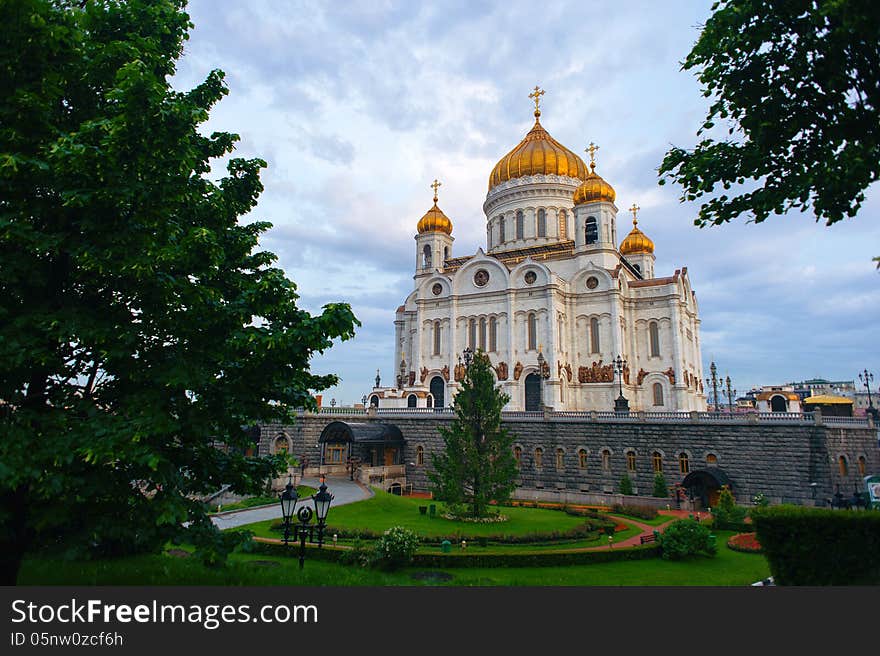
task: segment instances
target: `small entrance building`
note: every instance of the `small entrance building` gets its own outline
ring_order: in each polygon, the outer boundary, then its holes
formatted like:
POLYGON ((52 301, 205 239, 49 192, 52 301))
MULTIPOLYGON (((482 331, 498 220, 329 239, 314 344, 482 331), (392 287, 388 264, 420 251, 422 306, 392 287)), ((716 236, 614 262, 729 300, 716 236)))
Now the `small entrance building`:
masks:
POLYGON ((323 470, 327 471, 331 468, 339 467, 343 472, 350 459, 355 459, 367 467, 390 467, 403 464, 405 441, 400 430, 394 424, 378 423, 362 423, 335 421, 328 424, 323 430, 319 439, 321 451, 321 465, 323 470))
POLYGON ((806 398, 803 403, 806 411, 811 412, 819 409, 824 416, 836 416, 853 417, 854 400, 845 397, 830 395, 819 395, 806 398))

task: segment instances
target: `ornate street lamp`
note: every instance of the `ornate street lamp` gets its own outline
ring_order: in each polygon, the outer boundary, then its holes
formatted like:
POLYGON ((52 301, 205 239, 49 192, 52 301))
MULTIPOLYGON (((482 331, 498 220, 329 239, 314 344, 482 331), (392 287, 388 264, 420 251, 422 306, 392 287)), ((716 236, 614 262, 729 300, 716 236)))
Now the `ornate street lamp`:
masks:
POLYGON ((550 370, 540 348, 537 358, 539 373, 540 377, 545 380, 550 378, 550 370))
POLYGON ((320 479, 321 485, 318 493, 311 497, 315 507, 314 511, 306 505, 301 506, 296 513, 298 523, 292 525, 292 520, 298 496, 290 478, 280 498, 284 525, 284 544, 288 545, 291 540, 291 532, 293 541, 299 540, 300 544, 299 563, 302 570, 304 566, 306 541, 315 542, 315 529, 317 529, 317 542, 320 549, 323 544, 323 536, 326 525, 326 519, 334 496, 328 492, 323 474, 320 479), (310 524, 313 514, 317 517, 317 526, 310 524))
POLYGON ((335 398, 332 398, 330 403, 331 407, 335 407, 337 402, 335 398))
POLYGON ((375 388, 379 388, 380 386, 381 380, 380 375, 380 371, 378 368, 377 371, 375 381, 375 388))
POLYGON ((468 370, 473 361, 474 352, 470 347, 466 347, 463 352, 464 364, 468 370))
POLYGON ((627 362, 619 354, 613 362, 615 374, 617 373, 619 380, 619 396, 615 401, 614 408, 615 412, 629 412, 629 404, 627 399, 623 395, 622 390, 624 369, 627 365, 627 362))
POLYGON ((870 384, 873 380, 873 374, 866 369, 864 371, 859 373, 859 379, 866 387, 868 398, 868 407, 866 412, 872 416, 876 421, 878 418, 878 410, 873 405, 870 390, 870 384))
POLYGON ((728 399, 728 403, 729 413, 732 414, 733 412, 733 403, 737 393, 736 389, 731 389, 731 380, 728 374, 726 378, 726 386, 727 388, 725 393, 728 399))
POLYGON ((713 411, 718 413, 718 386, 717 369, 713 360, 710 365, 711 378, 706 378, 707 387, 712 387, 713 391, 713 411))
POLYGON ((364 395, 362 397, 362 404, 365 408, 366 407, 367 401, 367 397, 368 396, 364 395))

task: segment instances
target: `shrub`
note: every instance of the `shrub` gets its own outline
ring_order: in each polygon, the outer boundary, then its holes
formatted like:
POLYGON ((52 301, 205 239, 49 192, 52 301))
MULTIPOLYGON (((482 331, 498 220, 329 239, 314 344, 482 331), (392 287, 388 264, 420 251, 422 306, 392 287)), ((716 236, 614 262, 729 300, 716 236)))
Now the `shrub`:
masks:
POLYGON ((633 489, 632 482, 628 475, 624 475, 621 479, 619 485, 619 490, 620 494, 626 495, 630 496, 633 495, 633 489))
POLYGON ((646 520, 652 520, 658 517, 658 513, 657 509, 649 506, 627 505, 614 505, 612 508, 612 512, 646 520))
POLYGON ((419 538, 417 534, 409 529, 399 526, 388 528, 377 542, 375 551, 377 563, 386 569, 394 570, 411 562, 419 543, 419 538))
POLYGON ((753 509, 752 518, 758 539, 763 547, 775 581, 780 585, 880 585, 880 512, 835 510, 786 506, 773 506, 753 509))
POLYGON ((707 527, 692 519, 684 519, 675 522, 668 527, 665 532, 661 533, 658 539, 662 553, 662 559, 677 560, 702 553, 714 556, 717 550, 713 537, 707 527))
POLYGON ((367 568, 374 564, 376 557, 376 550, 359 539, 355 541, 350 550, 342 551, 339 557, 340 562, 344 564, 367 568))
POLYGON ((721 489, 719 495, 719 501, 717 507, 712 508, 712 513, 714 520, 714 527, 718 529, 725 529, 740 530, 743 525, 747 513, 747 509, 736 505, 734 497, 728 486, 724 485, 721 489))
POLYGON ((653 485, 653 496, 664 498, 668 496, 668 488, 664 476, 661 471, 655 474, 653 485))

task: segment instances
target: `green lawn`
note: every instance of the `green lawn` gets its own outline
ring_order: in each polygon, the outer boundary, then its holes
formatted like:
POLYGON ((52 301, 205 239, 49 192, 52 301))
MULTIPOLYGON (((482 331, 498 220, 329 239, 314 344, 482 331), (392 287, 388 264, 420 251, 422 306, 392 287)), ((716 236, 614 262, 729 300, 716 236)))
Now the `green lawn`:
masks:
MULTIPOLYGON (((225 504, 220 507, 220 511, 226 511, 251 508, 255 507, 280 503, 278 496, 253 496, 234 503, 225 504)), ((297 487, 297 494, 300 499, 312 496, 317 490, 311 487, 302 485, 297 487)), ((214 506, 209 514, 215 514, 218 510, 214 506)))
MULTIPOLYGON (((588 520, 558 511, 541 509, 503 507, 498 510, 509 518, 507 522, 486 524, 454 521, 440 518, 443 505, 434 501, 396 496, 377 489, 373 498, 331 509, 328 519, 328 534, 333 534, 333 528, 350 529, 368 529, 379 533, 395 525, 404 526, 427 538, 459 534, 472 536, 507 535, 524 535, 557 531, 566 531, 582 525, 588 520), (438 513, 436 518, 420 514, 418 506, 427 506, 436 502, 438 513)), ((265 521, 242 527, 254 532, 256 536, 278 538, 279 532, 268 530, 273 521, 265 521)))
MULTIPOLYGON (((50 560, 33 557, 25 560, 18 585, 214 585, 369 586, 424 585, 411 577, 414 569, 388 573, 308 559, 301 573, 296 558, 284 558, 247 554, 234 554, 225 568, 207 569, 192 558, 183 559, 164 555, 141 556, 81 563, 50 560)), ((713 558, 704 557, 675 562, 654 559, 562 567, 530 568, 458 568, 443 570, 454 578, 444 585, 472 586, 744 586, 767 577, 769 569, 764 556, 734 552, 725 547, 732 532, 718 531, 719 554, 713 558)))

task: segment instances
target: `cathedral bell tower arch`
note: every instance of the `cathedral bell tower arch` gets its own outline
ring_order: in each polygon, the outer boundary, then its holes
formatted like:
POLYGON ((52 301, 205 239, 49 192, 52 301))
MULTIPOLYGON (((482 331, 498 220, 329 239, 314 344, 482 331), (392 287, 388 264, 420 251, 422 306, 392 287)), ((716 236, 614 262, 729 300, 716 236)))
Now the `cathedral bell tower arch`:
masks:
POLYGON ((431 186, 434 190, 433 205, 417 224, 415 277, 432 274, 436 271, 443 271, 447 260, 452 257, 452 244, 454 239, 451 235, 453 227, 451 221, 442 211, 437 204, 438 198, 438 188, 443 184, 435 179, 431 186))

